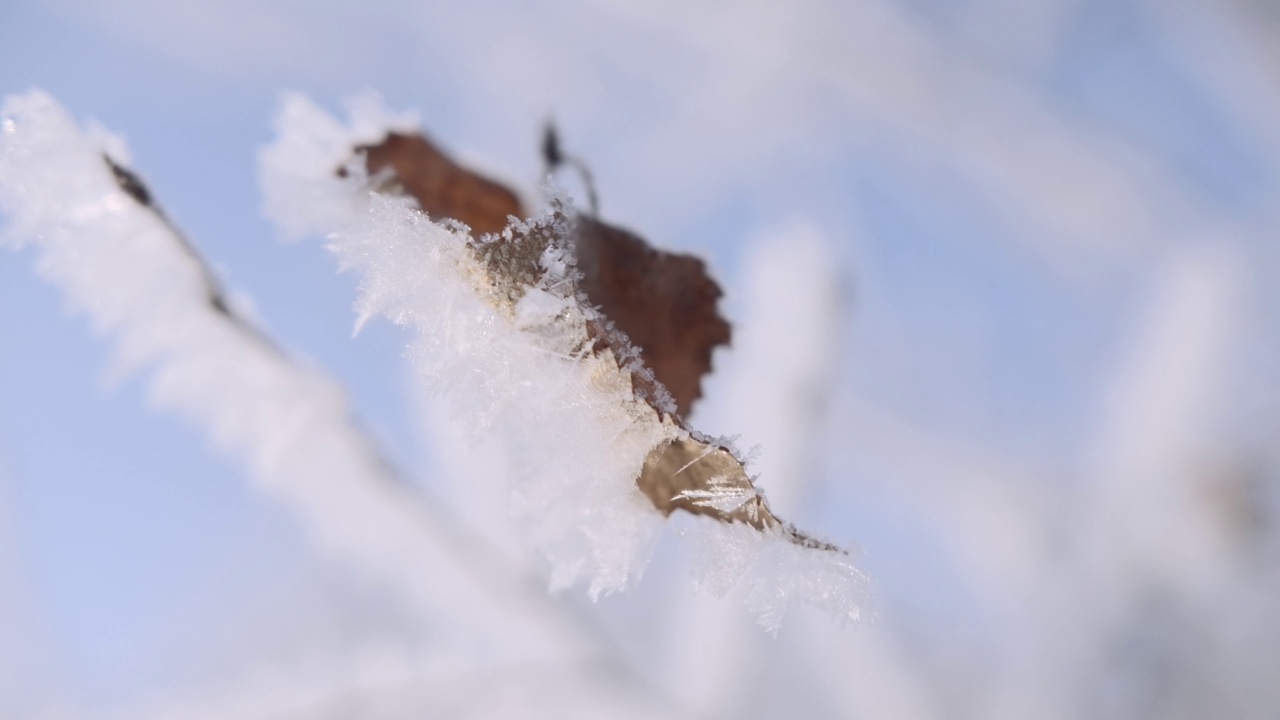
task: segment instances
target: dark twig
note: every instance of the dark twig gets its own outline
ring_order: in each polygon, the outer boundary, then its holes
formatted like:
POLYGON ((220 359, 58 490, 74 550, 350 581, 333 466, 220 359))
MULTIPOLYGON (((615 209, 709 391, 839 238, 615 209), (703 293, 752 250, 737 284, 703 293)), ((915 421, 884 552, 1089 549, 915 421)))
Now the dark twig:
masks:
POLYGON ((599 214, 599 203, 594 178, 587 164, 578 157, 564 153, 560 143, 559 136, 553 121, 548 120, 545 126, 542 145, 542 152, 547 174, 553 174, 562 165, 570 166, 577 171, 582 181, 587 193, 591 217, 597 218, 599 214))

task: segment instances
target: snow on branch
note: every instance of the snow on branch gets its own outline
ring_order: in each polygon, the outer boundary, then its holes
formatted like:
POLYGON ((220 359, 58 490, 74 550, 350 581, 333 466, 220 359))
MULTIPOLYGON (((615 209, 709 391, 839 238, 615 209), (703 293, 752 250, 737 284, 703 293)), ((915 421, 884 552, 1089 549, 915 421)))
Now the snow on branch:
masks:
POLYGON ((678 509, 701 517, 690 534, 706 562, 701 575, 718 592, 741 585, 764 626, 776 631, 786 606, 797 599, 821 606, 841 618, 857 618, 864 600, 865 579, 843 550, 802 533, 773 514, 730 442, 705 437, 687 426, 669 394, 628 339, 584 291, 577 244, 594 219, 580 217, 554 192, 547 210, 530 221, 513 218, 500 233, 477 235, 456 219, 431 220, 402 189, 413 180, 396 176, 397 167, 370 168, 376 143, 412 132, 369 96, 352 103, 348 127, 302 97, 286 98, 277 122, 278 138, 260 156, 267 212, 287 233, 324 233, 342 268, 359 271, 358 324, 378 314, 417 332, 407 352, 422 377, 472 432, 492 434, 509 447, 522 470, 512 488, 516 508, 526 521, 529 544, 550 561, 553 588, 585 582, 592 597, 625 589, 641 576, 665 516, 678 509), (378 117, 390 119, 377 134, 378 117))
POLYGON ((291 506, 320 544, 357 568, 405 594, 430 626, 449 628, 467 625, 485 641, 506 651, 541 653, 588 645, 581 632, 538 592, 529 593, 518 575, 498 565, 454 519, 417 497, 400 479, 357 425, 342 391, 330 378, 288 355, 235 310, 206 264, 160 209, 149 190, 128 166, 123 142, 99 129, 82 130, 50 96, 37 91, 6 99, 0 113, 0 207, 9 218, 0 245, 35 247, 38 273, 61 290, 72 308, 88 316, 97 332, 113 337, 121 370, 149 369, 151 400, 209 432, 216 444, 246 461, 257 484, 291 506))

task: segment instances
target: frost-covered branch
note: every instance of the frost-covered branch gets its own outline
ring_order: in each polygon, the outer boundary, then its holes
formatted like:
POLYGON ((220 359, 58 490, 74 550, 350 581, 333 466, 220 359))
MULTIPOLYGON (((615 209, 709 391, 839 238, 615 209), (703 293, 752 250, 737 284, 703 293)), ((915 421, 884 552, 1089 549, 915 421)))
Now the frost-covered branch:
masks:
POLYGON ((697 544, 707 549, 705 576, 720 591, 743 582, 763 624, 776 630, 788 601, 814 602, 847 619, 859 616, 865 580, 840 549, 802 534, 772 514, 729 442, 704 437, 686 426, 636 350, 581 293, 573 246, 574 216, 562 200, 553 199, 550 209, 532 221, 513 220, 501 234, 474 236, 460 223, 431 221, 411 198, 379 191, 389 180, 383 174, 369 178, 355 149, 406 127, 368 97, 354 104, 349 128, 301 97, 290 97, 281 111, 278 140, 262 154, 263 184, 269 213, 286 231, 326 233, 342 267, 360 272, 359 323, 380 314, 417 332, 408 352, 423 378, 473 431, 501 438, 523 469, 512 490, 530 542, 550 562, 553 588, 584 581, 593 597, 625 589, 641 575, 665 516, 677 508, 713 519, 697 544))

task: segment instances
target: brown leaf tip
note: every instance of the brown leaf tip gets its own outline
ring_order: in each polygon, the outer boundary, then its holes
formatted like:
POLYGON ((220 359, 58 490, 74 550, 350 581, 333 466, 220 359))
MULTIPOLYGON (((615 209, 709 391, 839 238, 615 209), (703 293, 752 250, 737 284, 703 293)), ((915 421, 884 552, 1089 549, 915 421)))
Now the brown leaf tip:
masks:
POLYGON ((399 190, 415 198, 423 210, 434 219, 452 218, 469 226, 475 235, 500 232, 506 227, 509 216, 524 218, 525 214, 515 193, 506 187, 459 165, 422 135, 390 132, 380 143, 356 147, 356 151, 365 155, 368 174, 372 179, 382 175, 392 178, 399 190))

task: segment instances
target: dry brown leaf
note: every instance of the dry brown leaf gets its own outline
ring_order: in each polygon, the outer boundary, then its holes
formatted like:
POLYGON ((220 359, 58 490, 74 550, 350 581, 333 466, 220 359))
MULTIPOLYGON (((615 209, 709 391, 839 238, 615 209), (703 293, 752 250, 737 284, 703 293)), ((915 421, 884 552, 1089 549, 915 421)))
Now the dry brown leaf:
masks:
MULTIPOLYGON (((722 291, 707 273, 704 263, 694 256, 657 250, 633 233, 587 216, 578 216, 575 228, 575 247, 583 292, 640 351, 644 363, 675 401, 678 414, 685 417, 701 394, 701 379, 711 369, 713 348, 730 343, 731 328, 716 309, 722 291)), ((391 133, 381 142, 355 149, 366 156, 366 167, 371 178, 383 173, 391 176, 383 190, 408 193, 433 218, 451 218, 467 224, 476 236, 503 231, 509 216, 526 217, 517 197, 510 189, 460 166, 422 135, 391 133)))
MULTIPOLYGON (((633 391, 657 413, 684 427, 683 418, 701 395, 701 378, 710 371, 713 349, 730 341, 731 327, 718 313, 717 304, 722 292, 698 257, 656 250, 636 234, 581 214, 571 221, 560 215, 551 226, 564 228, 581 274, 577 287, 606 319, 588 324, 588 332, 598 352, 609 351, 622 367, 634 346, 652 377, 642 371, 630 372, 633 391)), ((371 178, 390 172, 380 190, 412 195, 431 217, 460 219, 474 230, 471 248, 486 268, 498 302, 512 305, 544 275, 538 260, 549 243, 563 242, 544 226, 504 233, 508 216, 524 217, 513 192, 456 164, 423 137, 391 133, 381 144, 359 147, 371 178)), ((839 548, 805 536, 774 515, 747 474, 743 462, 727 448, 688 431, 690 435, 653 449, 636 479, 637 486, 664 515, 679 510, 767 530, 779 530, 799 545, 842 553, 839 548)))
POLYGON ((702 261, 690 255, 670 253, 654 249, 636 234, 585 216, 579 216, 575 234, 575 252, 583 277, 581 285, 588 298, 641 350, 644 363, 670 393, 681 416, 687 416, 694 402, 701 397, 701 379, 711 370, 713 349, 731 342, 730 325, 718 314, 717 305, 722 293, 716 282, 710 278, 702 261))

